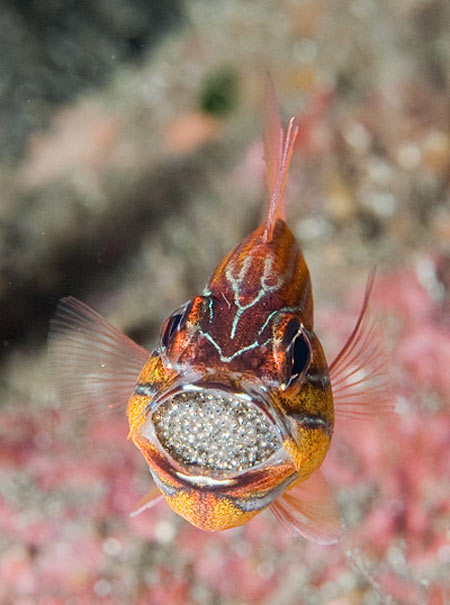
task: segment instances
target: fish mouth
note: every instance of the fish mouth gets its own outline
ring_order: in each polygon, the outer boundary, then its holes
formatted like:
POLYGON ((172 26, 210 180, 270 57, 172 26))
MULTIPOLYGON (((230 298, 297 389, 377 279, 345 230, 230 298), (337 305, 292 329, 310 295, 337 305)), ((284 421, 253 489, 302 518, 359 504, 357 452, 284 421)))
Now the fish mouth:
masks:
POLYGON ((282 462, 287 456, 283 446, 282 431, 266 402, 244 392, 238 392, 223 385, 207 384, 186 384, 167 393, 155 403, 143 428, 143 434, 168 456, 179 471, 196 476, 201 475, 212 478, 225 479, 259 468, 282 462))

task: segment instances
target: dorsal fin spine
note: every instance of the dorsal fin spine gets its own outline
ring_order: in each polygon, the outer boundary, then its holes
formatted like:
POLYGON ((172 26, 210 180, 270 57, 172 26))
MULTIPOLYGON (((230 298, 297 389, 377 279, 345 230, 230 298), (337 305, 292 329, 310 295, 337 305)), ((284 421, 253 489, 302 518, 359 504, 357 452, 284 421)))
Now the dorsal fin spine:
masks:
MULTIPOLYGON (((271 194, 271 198, 268 215, 266 221, 264 236, 265 242, 270 240, 276 223, 279 218, 285 220, 286 210, 286 205, 283 199, 283 195, 286 183, 288 170, 293 154, 295 142, 298 132, 298 127, 295 123, 295 117, 292 117, 289 122, 287 133, 282 146, 282 151, 279 172, 275 187, 271 194)), ((283 130, 281 138, 283 140, 283 130)))

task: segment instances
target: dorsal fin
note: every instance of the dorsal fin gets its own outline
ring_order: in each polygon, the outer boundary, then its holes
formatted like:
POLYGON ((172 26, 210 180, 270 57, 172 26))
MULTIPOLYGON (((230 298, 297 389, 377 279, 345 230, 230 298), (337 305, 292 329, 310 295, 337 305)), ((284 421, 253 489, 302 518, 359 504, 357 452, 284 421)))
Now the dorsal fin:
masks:
POLYGON ((266 87, 266 102, 264 118, 264 156, 266 167, 266 177, 267 189, 270 196, 276 188, 282 157, 282 146, 283 132, 277 98, 273 82, 269 74, 267 74, 266 87))
POLYGON ((285 138, 281 122, 278 103, 272 79, 267 74, 266 91, 266 106, 264 124, 264 149, 266 168, 266 177, 270 200, 269 210, 265 223, 264 240, 270 240, 276 223, 278 219, 285 219, 286 207, 283 196, 288 171, 294 148, 295 140, 298 133, 298 127, 295 123, 295 118, 291 118, 285 138))

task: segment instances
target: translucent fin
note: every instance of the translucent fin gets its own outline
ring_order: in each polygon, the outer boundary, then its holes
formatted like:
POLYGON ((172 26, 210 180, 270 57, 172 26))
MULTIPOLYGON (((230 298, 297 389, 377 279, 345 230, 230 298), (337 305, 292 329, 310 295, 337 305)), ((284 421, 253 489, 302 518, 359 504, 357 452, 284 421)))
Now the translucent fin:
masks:
POLYGON ((272 195, 277 185, 282 157, 282 143, 283 133, 278 103, 273 82, 269 74, 267 74, 266 83, 266 105, 264 119, 264 155, 266 167, 266 178, 269 195, 272 195))
POLYGON ((148 492, 137 504, 134 510, 130 513, 130 517, 134 517, 138 515, 144 511, 150 509, 162 499, 163 497, 159 489, 156 486, 148 492))
POLYGON ((273 84, 268 75, 267 84, 267 100, 264 129, 264 144, 267 175, 267 181, 271 198, 264 236, 266 241, 270 240, 275 226, 278 219, 285 219, 286 207, 283 196, 289 167, 294 149, 295 140, 298 133, 298 128, 295 124, 295 118, 291 118, 285 139, 283 136, 277 100, 273 84))
POLYGON ((138 345, 110 324, 91 308, 74 298, 68 297, 61 299, 51 323, 49 338, 49 360, 57 395, 60 399, 63 406, 71 406, 80 410, 94 410, 101 413, 117 407, 124 409, 135 386, 138 375, 150 355, 148 351, 138 345))
POLYGON ((297 484, 292 488, 283 493, 271 506, 271 510, 277 518, 290 533, 299 534, 305 538, 320 544, 334 544, 342 538, 345 528, 338 508, 333 490, 321 471, 316 471, 310 478, 303 482, 297 484))
POLYGON ((336 418, 342 417, 357 419, 375 415, 390 413, 394 411, 394 405, 387 365, 387 357, 385 352, 382 334, 377 328, 373 317, 368 308, 370 295, 373 287, 375 271, 372 271, 367 282, 364 300, 357 322, 347 342, 330 366, 330 374, 336 418))

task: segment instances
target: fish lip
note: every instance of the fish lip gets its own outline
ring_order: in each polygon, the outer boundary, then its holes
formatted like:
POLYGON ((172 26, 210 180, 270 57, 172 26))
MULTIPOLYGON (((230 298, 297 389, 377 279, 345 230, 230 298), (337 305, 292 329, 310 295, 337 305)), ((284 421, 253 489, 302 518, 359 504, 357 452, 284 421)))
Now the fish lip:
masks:
POLYGON ((246 385, 246 388, 238 388, 216 381, 201 380, 189 382, 180 380, 177 384, 154 397, 147 411, 147 418, 145 436, 170 463, 173 467, 176 474, 186 481, 190 482, 193 486, 232 485, 240 477, 248 473, 285 462, 292 462, 282 443, 290 436, 289 428, 285 420, 277 411, 271 403, 269 394, 255 385, 246 385), (260 411, 268 418, 278 434, 281 446, 268 458, 251 467, 233 473, 229 471, 213 471, 205 469, 204 473, 199 467, 193 472, 192 467, 186 466, 173 458, 160 442, 156 433, 152 419, 154 412, 168 399, 178 394, 188 392, 200 392, 207 390, 224 392, 257 406, 260 411))

